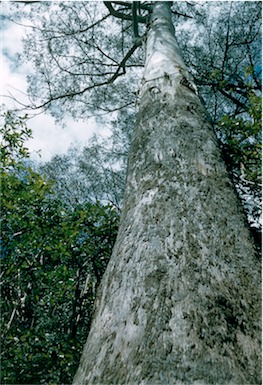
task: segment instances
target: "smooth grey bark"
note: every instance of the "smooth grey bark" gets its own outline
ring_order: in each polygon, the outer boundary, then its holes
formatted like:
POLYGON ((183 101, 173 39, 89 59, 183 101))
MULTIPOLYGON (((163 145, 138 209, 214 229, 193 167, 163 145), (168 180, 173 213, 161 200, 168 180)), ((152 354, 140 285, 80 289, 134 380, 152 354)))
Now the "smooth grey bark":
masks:
POLYGON ((261 304, 260 266, 244 215, 228 177, 212 127, 181 57, 174 35, 168 2, 156 2, 148 35, 145 75, 143 80, 140 110, 134 131, 129 160, 125 200, 119 232, 112 256, 101 284, 92 325, 74 381, 75 385, 114 384, 146 385, 167 384, 261 384, 260 346, 261 304))

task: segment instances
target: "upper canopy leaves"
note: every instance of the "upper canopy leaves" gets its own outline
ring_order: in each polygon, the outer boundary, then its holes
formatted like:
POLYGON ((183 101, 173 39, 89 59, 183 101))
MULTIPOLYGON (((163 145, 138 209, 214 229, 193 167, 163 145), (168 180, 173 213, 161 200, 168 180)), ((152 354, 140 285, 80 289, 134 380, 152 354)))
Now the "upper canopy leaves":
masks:
MULTIPOLYGON (((134 105, 142 72, 138 69, 144 65, 144 53, 140 46, 147 32, 147 25, 153 2, 83 2, 40 2, 27 7, 18 4, 21 20, 29 20, 28 34, 24 41, 24 60, 33 62, 35 73, 29 77, 29 93, 32 102, 30 107, 34 109, 40 108, 47 110, 59 119, 63 118, 67 112, 77 118, 84 118, 91 114, 102 114, 134 105)), ((208 99, 207 108, 215 120, 227 113, 235 114, 244 111, 248 100, 248 90, 244 80, 245 67, 252 67, 251 78, 254 90, 259 90, 261 82, 261 4, 257 2, 212 2, 202 3, 174 2, 172 9, 177 39, 182 50, 185 61, 192 72, 199 87, 204 100, 208 99)))

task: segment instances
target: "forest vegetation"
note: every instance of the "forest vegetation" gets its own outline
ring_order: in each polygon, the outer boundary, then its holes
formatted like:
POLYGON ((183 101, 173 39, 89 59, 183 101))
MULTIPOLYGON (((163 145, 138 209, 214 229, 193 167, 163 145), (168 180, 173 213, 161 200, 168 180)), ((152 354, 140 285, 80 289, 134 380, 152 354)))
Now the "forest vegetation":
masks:
MULTIPOLYGON (((17 59, 32 62, 34 73, 28 80, 28 93, 33 103, 12 112, 3 106, 1 116, 1 361, 1 384, 71 384, 78 367, 82 350, 91 326, 96 295, 113 250, 123 207, 128 157, 140 101, 139 91, 142 80, 145 55, 145 41, 149 27, 149 16, 153 2, 33 2, 11 2, 8 22, 28 24, 28 33, 24 40, 24 53, 17 59), (27 124, 29 116, 23 113, 24 108, 30 115, 40 111, 51 114, 61 123, 70 114, 75 120, 96 116, 98 123, 110 125, 112 133, 109 139, 96 135, 80 150, 73 145, 66 154, 54 156, 50 161, 37 164, 31 161, 26 142, 33 135, 27 124)), ((247 225, 259 254, 261 242, 261 2, 184 2, 174 2, 171 7, 176 36, 185 63, 197 87, 202 103, 209 114, 230 179, 247 220, 247 225)))

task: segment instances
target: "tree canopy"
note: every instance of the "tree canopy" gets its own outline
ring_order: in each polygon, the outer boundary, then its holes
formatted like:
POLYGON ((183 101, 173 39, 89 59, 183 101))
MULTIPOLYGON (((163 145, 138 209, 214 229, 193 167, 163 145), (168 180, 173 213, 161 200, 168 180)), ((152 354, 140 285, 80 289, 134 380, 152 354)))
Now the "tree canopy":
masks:
MULTIPOLYGON (((60 121, 70 114, 76 119, 85 119, 91 115, 96 115, 102 125, 104 117, 112 125, 118 120, 115 132, 121 133, 125 147, 121 154, 127 153, 131 130, 128 121, 134 121, 140 96, 139 89, 143 73, 145 40, 152 6, 151 2, 118 2, 35 2, 30 5, 22 3, 17 3, 18 13, 12 6, 14 22, 27 24, 28 33, 24 40, 24 53, 19 59, 32 62, 35 72, 28 79, 28 92, 32 102, 30 106, 31 110, 46 110, 60 121)), ((254 227, 259 228, 259 205, 261 184, 259 152, 260 154, 261 132, 260 128, 261 116, 261 2, 174 2, 172 6, 173 18, 177 39, 185 61, 196 82, 200 94, 213 122, 234 182, 244 203, 249 201, 249 218, 254 227)), ((87 159, 102 157, 96 153, 94 143, 86 152, 87 159)), ((122 177, 119 186, 124 186, 122 177)), ((101 174, 98 169, 94 173, 101 174)), ((92 167, 89 162, 90 174, 92 167)), ((104 192, 100 196, 109 194, 104 192)))
MULTIPOLYGON (((32 107, 41 106, 60 118, 68 111, 76 117, 85 117, 92 112, 98 114, 132 105, 135 101, 142 72, 138 70, 144 65, 143 43, 147 32, 148 16, 151 10, 151 2, 40 2, 28 8, 23 6, 20 16, 30 20, 27 36, 24 41, 24 60, 32 60, 36 71, 29 79, 29 94, 32 99, 32 107), (138 32, 134 31, 132 12, 138 12, 138 32), (140 44, 135 42, 138 34, 140 34, 140 44)), ((202 92, 203 99, 208 101, 207 107, 215 121, 219 117, 231 112, 232 114, 243 111, 248 99, 249 91, 261 91, 261 3, 256 2, 205 2, 201 3, 175 2, 172 7, 177 39, 185 60, 202 92), (250 75, 249 85, 245 78, 248 70, 250 75)))

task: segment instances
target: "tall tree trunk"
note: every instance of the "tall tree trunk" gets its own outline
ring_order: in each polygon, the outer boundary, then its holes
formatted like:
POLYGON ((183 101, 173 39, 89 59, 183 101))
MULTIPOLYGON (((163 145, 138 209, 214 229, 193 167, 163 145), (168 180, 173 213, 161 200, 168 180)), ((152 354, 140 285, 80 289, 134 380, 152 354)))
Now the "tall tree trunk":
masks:
POLYGON ((94 318, 74 384, 128 384, 132 385, 185 384, 260 384, 260 313, 260 266, 245 218, 236 195, 228 178, 215 135, 183 61, 174 35, 169 2, 155 2, 148 37, 145 72, 138 118, 134 131, 129 160, 125 200, 119 232, 111 260, 103 278, 98 296, 94 318))

